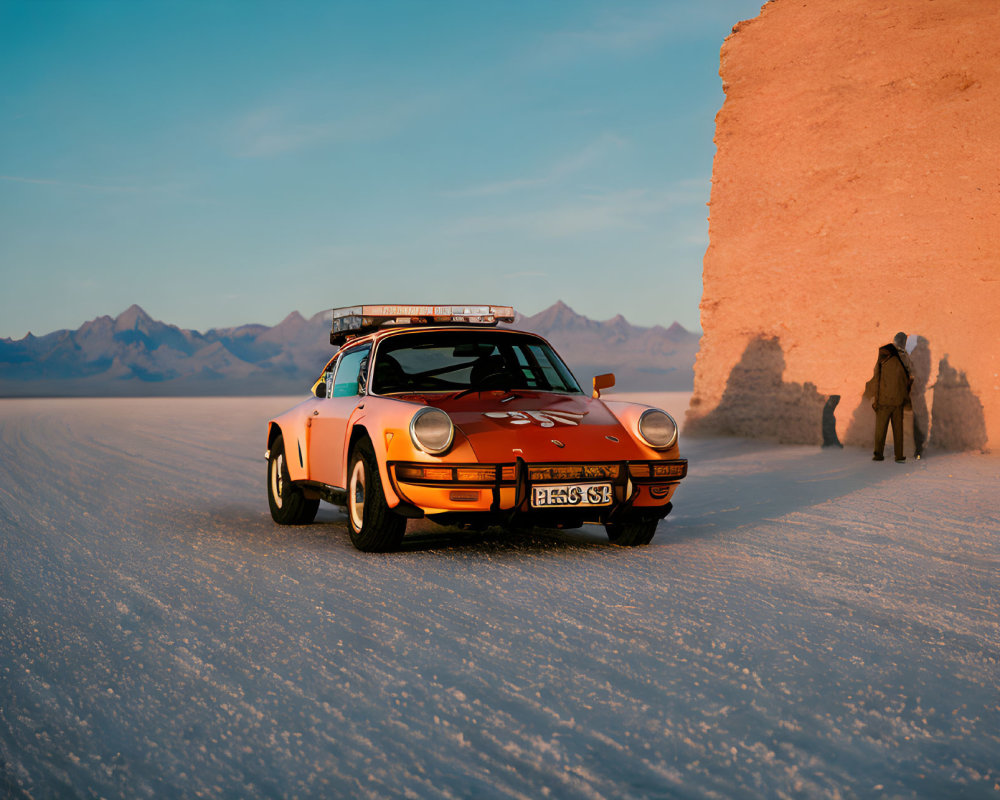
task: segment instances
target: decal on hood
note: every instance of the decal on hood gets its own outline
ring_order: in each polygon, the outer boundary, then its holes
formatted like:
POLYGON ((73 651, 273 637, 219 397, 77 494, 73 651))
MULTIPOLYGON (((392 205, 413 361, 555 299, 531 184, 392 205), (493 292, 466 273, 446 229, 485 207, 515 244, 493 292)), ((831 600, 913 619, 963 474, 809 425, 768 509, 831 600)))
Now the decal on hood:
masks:
POLYGON ((548 410, 529 410, 527 411, 497 411, 483 412, 484 416, 494 419, 508 419, 512 425, 522 425, 536 423, 545 428, 552 428, 558 423, 573 426, 578 425, 587 412, 575 412, 548 410))

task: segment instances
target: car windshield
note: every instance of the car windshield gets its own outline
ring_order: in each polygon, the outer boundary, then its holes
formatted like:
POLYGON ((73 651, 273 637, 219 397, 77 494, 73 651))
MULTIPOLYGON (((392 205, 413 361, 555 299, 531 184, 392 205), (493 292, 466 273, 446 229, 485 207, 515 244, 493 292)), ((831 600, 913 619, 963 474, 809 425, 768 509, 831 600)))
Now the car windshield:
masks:
POLYGON ((524 389, 570 393, 581 393, 579 386, 564 363, 545 342, 531 335, 499 331, 423 331, 388 337, 380 343, 376 352, 372 383, 373 393, 380 394, 423 392, 457 392, 495 389, 502 390, 524 389))

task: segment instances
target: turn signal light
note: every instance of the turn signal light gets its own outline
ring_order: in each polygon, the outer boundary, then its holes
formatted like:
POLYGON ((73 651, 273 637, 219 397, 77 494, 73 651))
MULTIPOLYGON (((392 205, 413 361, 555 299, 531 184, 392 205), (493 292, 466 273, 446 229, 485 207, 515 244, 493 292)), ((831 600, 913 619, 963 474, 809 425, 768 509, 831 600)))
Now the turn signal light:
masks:
POLYGON ((396 469, 397 478, 402 480, 452 481, 454 478, 452 468, 408 466, 398 466, 396 469))
POLYGON ((398 466, 396 469, 396 475, 399 480, 421 480, 424 476, 424 471, 422 467, 402 466, 398 466))

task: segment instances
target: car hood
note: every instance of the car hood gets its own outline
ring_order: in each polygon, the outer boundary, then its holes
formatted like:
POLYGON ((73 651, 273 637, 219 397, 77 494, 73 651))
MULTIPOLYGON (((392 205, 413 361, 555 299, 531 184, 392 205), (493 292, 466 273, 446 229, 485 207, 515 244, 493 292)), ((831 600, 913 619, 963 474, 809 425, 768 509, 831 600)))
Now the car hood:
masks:
POLYGON ((629 433, 601 401, 585 396, 519 390, 514 393, 495 391, 474 392, 463 396, 422 396, 420 400, 445 411, 468 440, 478 459, 483 462, 511 462, 520 457, 529 462, 574 462, 635 459, 644 457, 629 433))

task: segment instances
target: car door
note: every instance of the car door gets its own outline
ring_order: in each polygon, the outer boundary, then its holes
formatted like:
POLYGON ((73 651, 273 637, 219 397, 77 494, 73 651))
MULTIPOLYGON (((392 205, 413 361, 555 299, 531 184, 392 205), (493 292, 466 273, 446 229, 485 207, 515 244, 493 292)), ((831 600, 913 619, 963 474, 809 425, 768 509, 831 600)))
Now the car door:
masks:
POLYGON ((310 466, 309 473, 312 479, 331 486, 345 487, 345 466, 343 462, 344 445, 348 421, 352 413, 362 399, 364 384, 362 373, 367 371, 370 343, 343 352, 340 356, 334 372, 327 382, 327 397, 318 399, 312 416, 309 455, 310 466))

